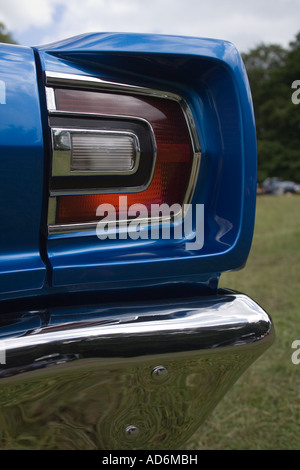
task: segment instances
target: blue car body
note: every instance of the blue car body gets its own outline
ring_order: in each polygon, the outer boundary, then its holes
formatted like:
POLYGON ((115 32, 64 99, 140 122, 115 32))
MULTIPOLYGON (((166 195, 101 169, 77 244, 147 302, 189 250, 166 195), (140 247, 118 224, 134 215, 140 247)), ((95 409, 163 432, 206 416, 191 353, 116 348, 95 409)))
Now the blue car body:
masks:
POLYGON ((1 134, 0 213, 2 224, 0 235, 0 337, 5 357, 1 364, 0 399, 6 405, 0 423, 2 448, 21 445, 24 435, 33 436, 28 448, 39 448, 41 430, 50 425, 50 438, 44 441, 43 448, 100 448, 104 449, 177 448, 188 439, 225 392, 248 365, 270 345, 273 335, 272 324, 267 314, 246 296, 218 290, 218 281, 222 272, 239 269, 246 263, 253 235, 256 193, 256 135, 251 95, 245 70, 239 54, 232 44, 219 40, 152 35, 110 33, 84 35, 49 45, 33 48, 2 44, 0 48, 0 130, 1 134), (50 110, 46 90, 60 84, 75 86, 91 78, 98 84, 123 84, 137 88, 166 90, 182 97, 190 110, 201 150, 201 161, 191 201, 191 206, 204 205, 203 242, 201 249, 186 249, 187 239, 106 240, 101 244, 94 229, 49 232, 49 183, 52 153, 49 119, 55 110, 50 110), (22 420, 10 420, 17 408, 25 410, 22 420))

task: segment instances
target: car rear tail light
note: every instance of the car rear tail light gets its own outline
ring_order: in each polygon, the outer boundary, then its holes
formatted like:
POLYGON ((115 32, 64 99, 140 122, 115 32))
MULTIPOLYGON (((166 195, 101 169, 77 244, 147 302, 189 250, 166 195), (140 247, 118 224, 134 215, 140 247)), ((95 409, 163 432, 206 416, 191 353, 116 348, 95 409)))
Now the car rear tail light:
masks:
POLYGON ((89 227, 91 223, 97 223, 97 207, 102 204, 112 204, 120 218, 124 217, 118 203, 120 196, 126 196, 128 206, 135 204, 143 204, 150 212, 151 204, 181 205, 190 202, 199 166, 200 154, 199 145, 194 132, 194 125, 189 108, 178 96, 149 90, 121 89, 119 85, 117 90, 82 89, 76 89, 73 82, 63 82, 68 86, 63 88, 61 80, 56 81, 52 78, 49 83, 58 84, 48 96, 48 107, 50 107, 50 125, 52 129, 53 149, 52 173, 50 183, 50 192, 52 200, 50 206, 50 231, 58 231, 67 227, 76 229, 77 224, 89 227))

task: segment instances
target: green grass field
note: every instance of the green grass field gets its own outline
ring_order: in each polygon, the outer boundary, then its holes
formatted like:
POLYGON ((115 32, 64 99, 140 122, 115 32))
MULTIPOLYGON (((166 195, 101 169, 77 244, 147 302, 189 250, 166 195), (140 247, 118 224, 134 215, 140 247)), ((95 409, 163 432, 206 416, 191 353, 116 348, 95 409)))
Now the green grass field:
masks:
POLYGON ((275 325, 276 339, 272 347, 252 365, 228 393, 189 443, 189 449, 236 449, 267 450, 273 449, 282 450, 300 449, 300 365, 294 365, 291 359, 294 350, 291 346, 294 340, 300 340, 300 196, 259 196, 257 202, 256 225, 252 249, 246 266, 243 270, 222 275, 220 286, 246 293, 261 305, 271 316, 275 325))

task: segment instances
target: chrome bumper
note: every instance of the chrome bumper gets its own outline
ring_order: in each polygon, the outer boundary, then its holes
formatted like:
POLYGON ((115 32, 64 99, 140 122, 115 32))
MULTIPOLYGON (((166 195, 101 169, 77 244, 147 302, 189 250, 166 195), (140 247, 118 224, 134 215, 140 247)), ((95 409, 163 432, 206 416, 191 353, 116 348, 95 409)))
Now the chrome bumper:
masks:
POLYGON ((80 308, 6 315, 4 324, 0 317, 0 387, 0 445, 1 449, 162 449, 177 449, 192 435, 228 389, 248 366, 269 347, 273 340, 273 330, 270 318, 257 304, 243 294, 226 293, 217 297, 202 299, 187 299, 152 303, 80 308))

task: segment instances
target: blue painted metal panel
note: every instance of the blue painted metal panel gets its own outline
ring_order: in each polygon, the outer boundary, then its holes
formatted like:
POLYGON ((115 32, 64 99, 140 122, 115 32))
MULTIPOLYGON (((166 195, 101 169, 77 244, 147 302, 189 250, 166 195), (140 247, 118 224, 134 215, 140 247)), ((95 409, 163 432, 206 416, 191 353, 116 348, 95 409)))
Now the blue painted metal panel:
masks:
POLYGON ((1 44, 0 49, 0 82, 2 86, 0 113, 0 216, 1 223, 0 238, 0 294, 42 288, 45 279, 46 269, 40 255, 40 229, 43 195, 43 173, 44 161, 43 139, 34 55, 31 49, 17 46, 1 44))
POLYGON ((54 286, 87 286, 104 287, 109 284, 124 286, 126 282, 139 282, 146 285, 156 280, 173 282, 194 280, 205 283, 209 280, 218 278, 220 272, 239 268, 245 263, 250 249, 254 225, 256 190, 256 136, 251 95, 245 70, 239 53, 231 43, 217 40, 151 35, 129 34, 94 34, 76 37, 69 40, 38 48, 42 70, 87 75, 115 81, 162 88, 179 93, 186 99, 193 113, 199 136, 203 156, 193 204, 205 204, 205 231, 203 248, 197 252, 184 249, 186 240, 176 241, 129 240, 121 245, 111 241, 100 242, 94 232, 50 236, 48 246, 49 258, 53 272, 52 282, 54 286))

